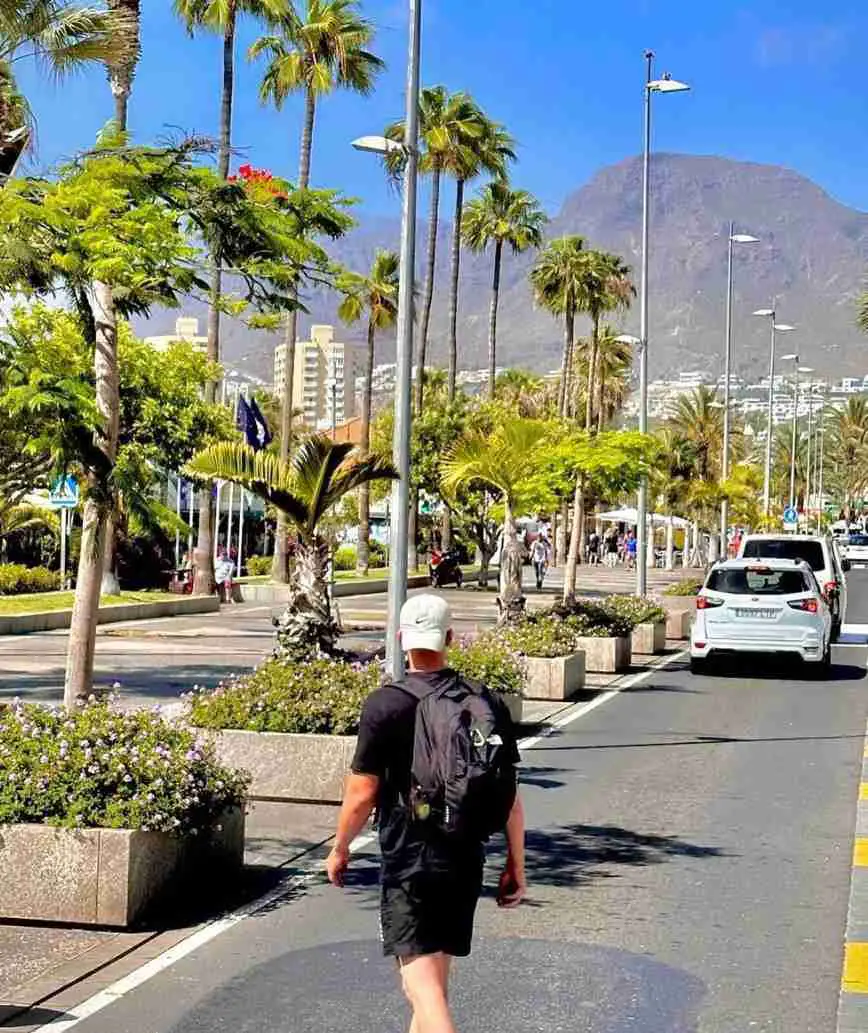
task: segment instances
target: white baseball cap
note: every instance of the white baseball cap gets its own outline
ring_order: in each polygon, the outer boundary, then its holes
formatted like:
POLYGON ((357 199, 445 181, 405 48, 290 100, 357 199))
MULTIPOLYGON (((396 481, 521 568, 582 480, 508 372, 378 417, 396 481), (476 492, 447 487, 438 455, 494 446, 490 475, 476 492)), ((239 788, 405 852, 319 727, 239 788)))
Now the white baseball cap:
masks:
POLYGON ((425 593, 413 596, 407 600, 402 608, 400 618, 400 634, 402 647, 406 651, 417 649, 439 652, 445 648, 447 634, 451 627, 451 614, 448 604, 440 596, 425 593))

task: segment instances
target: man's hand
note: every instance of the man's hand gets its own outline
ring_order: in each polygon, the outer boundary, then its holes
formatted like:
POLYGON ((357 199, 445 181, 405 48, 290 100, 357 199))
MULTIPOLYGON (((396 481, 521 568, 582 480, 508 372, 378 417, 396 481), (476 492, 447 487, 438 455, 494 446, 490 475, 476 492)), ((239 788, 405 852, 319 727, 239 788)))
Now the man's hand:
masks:
POLYGON ((326 871, 329 882, 338 887, 343 887, 344 883, 344 875, 349 865, 351 856, 349 850, 345 849, 339 849, 336 845, 330 852, 326 861, 326 871))
POLYGON ((527 885, 524 871, 508 861, 500 877, 498 890, 497 901, 498 906, 504 908, 513 908, 518 906, 526 895, 527 885))

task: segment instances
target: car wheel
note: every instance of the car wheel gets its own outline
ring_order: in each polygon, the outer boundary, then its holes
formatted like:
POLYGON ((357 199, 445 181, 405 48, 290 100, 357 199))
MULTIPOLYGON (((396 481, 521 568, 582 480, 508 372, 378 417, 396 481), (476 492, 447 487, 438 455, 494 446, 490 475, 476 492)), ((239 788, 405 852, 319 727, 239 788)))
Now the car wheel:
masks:
POLYGON ((709 663, 708 658, 698 657, 690 657, 690 672, 694 675, 704 675, 708 673, 709 669, 709 663))

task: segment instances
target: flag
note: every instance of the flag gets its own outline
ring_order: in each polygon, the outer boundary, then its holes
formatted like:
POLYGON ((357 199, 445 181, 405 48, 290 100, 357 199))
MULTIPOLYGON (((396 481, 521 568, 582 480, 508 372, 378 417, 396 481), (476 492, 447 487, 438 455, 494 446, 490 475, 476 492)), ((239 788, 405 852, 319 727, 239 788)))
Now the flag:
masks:
POLYGON ((249 403, 243 396, 239 396, 236 420, 237 427, 244 435, 249 446, 257 451, 267 446, 272 439, 272 435, 265 419, 255 400, 251 399, 249 403))
POLYGON ((255 425, 255 431, 259 448, 264 448, 273 440, 273 435, 268 426, 267 422, 258 405, 255 398, 251 398, 249 406, 255 425))

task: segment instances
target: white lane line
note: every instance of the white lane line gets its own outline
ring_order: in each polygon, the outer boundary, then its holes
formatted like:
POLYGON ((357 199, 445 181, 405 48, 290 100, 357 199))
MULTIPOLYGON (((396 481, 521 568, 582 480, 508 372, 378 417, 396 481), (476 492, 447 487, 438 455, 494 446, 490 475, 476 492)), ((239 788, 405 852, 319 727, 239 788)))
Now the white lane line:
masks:
MULTIPOLYGON (((322 876, 321 860, 317 858, 301 863, 297 873, 288 877, 263 896, 197 930, 188 937, 75 1007, 66 1010, 65 1015, 35 1029, 32 1033, 64 1033, 122 998, 148 981, 241 922, 253 916, 322 876)), ((684 650, 664 659, 650 668, 627 678, 618 688, 605 691, 590 701, 572 706, 540 734, 520 740, 518 745, 521 750, 529 750, 556 731, 569 725, 674 662, 688 655, 689 650, 684 650)), ((350 849, 355 853, 372 844, 376 838, 375 832, 366 832, 355 839, 350 849)))

